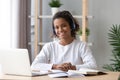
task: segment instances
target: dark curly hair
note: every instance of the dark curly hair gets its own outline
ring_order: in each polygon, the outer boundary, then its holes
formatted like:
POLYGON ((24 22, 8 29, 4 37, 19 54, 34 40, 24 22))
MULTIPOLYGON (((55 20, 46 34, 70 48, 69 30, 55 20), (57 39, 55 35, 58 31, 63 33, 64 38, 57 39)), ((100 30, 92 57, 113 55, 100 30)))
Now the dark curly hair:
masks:
POLYGON ((76 38, 76 33, 79 29, 79 25, 77 21, 72 15, 69 11, 63 10, 65 11, 60 11, 56 13, 53 17, 52 23, 53 29, 53 34, 56 38, 57 37, 54 27, 54 20, 58 18, 62 18, 66 20, 69 24, 71 29, 71 36, 76 38))

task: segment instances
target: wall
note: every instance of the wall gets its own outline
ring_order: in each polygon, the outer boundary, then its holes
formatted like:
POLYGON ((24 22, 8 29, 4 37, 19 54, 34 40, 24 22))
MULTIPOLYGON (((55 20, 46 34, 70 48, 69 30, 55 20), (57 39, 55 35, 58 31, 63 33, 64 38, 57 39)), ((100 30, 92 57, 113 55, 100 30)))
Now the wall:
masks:
POLYGON ((108 37, 108 32, 110 31, 108 31, 112 25, 113 24, 120 24, 120 11, 117 9, 120 7, 119 2, 120 4, 120 0, 89 0, 90 4, 91 5, 89 10, 90 14, 92 14, 94 17, 94 19, 90 21, 90 27, 92 32, 90 38, 91 36, 90 41, 91 39, 93 43, 94 41, 94 44, 92 48, 93 48, 93 53, 97 61, 99 67, 102 68, 103 64, 106 64, 111 62, 109 61, 112 56, 111 57, 112 52, 110 51, 112 51, 112 47, 109 45, 108 40, 109 42, 108 37))

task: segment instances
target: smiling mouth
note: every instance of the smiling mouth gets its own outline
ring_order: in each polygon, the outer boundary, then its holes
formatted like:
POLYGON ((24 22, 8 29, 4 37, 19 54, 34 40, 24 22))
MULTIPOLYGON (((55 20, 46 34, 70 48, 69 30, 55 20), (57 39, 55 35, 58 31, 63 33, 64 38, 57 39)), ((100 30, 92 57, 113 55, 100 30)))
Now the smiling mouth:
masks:
POLYGON ((66 35, 63 33, 58 34, 61 36, 62 36, 66 35))

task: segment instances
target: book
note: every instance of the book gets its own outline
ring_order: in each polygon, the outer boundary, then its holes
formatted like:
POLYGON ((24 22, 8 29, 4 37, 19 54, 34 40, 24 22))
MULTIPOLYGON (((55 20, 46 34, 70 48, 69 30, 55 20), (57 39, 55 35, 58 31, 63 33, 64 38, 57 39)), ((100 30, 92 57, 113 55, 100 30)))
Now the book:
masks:
POLYGON ((91 75, 95 75, 104 74, 106 73, 99 70, 91 69, 86 68, 82 68, 78 70, 68 70, 68 73, 74 73, 78 74, 91 75))
POLYGON ((68 77, 68 75, 65 71, 59 70, 50 70, 51 73, 47 75, 50 77, 55 78, 57 78, 68 77))
POLYGON ((51 70, 49 74, 48 75, 49 77, 56 78, 69 77, 83 77, 87 75, 98 75, 105 74, 105 73, 99 70, 91 69, 86 68, 82 68, 78 70, 68 70, 67 72, 59 70, 51 70))
POLYGON ((68 74, 64 72, 60 72, 60 73, 48 74, 49 77, 55 78, 59 78, 68 77, 68 74))
POLYGON ((73 73, 63 72, 57 72, 59 73, 54 73, 48 74, 49 77, 54 78, 58 78, 71 77, 84 77, 84 75, 80 74, 73 73))

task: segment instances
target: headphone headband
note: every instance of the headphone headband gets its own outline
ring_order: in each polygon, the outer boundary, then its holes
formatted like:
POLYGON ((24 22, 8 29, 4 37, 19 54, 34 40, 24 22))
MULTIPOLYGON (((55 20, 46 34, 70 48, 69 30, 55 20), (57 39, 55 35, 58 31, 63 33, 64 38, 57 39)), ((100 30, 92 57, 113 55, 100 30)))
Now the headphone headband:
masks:
POLYGON ((73 17, 69 11, 63 11, 64 13, 62 14, 67 15, 68 15, 72 21, 72 28, 75 29, 76 25, 75 27, 75 22, 73 17))

